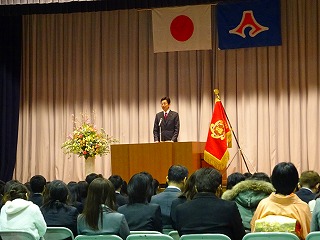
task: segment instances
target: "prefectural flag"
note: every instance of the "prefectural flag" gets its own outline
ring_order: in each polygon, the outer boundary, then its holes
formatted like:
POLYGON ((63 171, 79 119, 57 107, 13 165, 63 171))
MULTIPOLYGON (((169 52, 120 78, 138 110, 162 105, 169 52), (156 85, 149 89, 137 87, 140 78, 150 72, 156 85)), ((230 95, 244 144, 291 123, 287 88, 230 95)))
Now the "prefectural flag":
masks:
POLYGON ((279 0, 242 0, 244 1, 228 2, 222 2, 217 5, 217 17, 219 49, 228 49, 254 47, 281 45, 282 42, 281 37, 280 4, 279 0))
POLYGON ((212 118, 208 133, 207 140, 204 152, 204 160, 215 168, 219 170, 225 169, 229 159, 229 153, 227 148, 232 146, 232 137, 231 133, 226 117, 225 111, 222 104, 220 100, 216 96, 214 110, 212 116, 212 118))
POLYGON ((195 6, 188 6, 169 8, 157 8, 152 10, 153 34, 153 44, 155 53, 160 52, 182 51, 193 50, 201 50, 212 49, 211 34, 211 5, 197 5, 195 6))

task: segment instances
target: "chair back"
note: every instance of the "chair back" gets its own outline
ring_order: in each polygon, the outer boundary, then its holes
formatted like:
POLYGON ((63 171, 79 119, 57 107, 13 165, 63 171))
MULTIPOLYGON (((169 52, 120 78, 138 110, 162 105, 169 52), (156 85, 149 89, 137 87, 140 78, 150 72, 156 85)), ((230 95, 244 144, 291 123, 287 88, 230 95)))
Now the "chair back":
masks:
POLYGON ((30 233, 26 231, 20 230, 0 230, 0 239, 5 240, 36 240, 36 238, 30 233))
POLYGON ((213 240, 231 240, 228 236, 224 234, 213 233, 211 234, 194 234, 182 235, 180 238, 180 240, 200 240, 204 239, 213 240))
POLYGON ((79 235, 75 237, 75 240, 122 240, 122 238, 116 235, 79 235))
POLYGON ((161 234, 161 232, 157 231, 147 231, 139 230, 141 231, 138 230, 136 231, 130 231, 130 235, 133 234, 161 234))
POLYGON ((320 238, 320 231, 316 231, 318 232, 311 232, 307 235, 306 240, 319 240, 320 238))
POLYGON ((299 240, 299 237, 296 235, 292 233, 286 232, 252 232, 254 233, 249 233, 244 236, 243 239, 244 240, 299 240))
POLYGON ((126 240, 173 240, 173 238, 168 235, 164 234, 159 234, 155 233, 157 234, 130 234, 127 238, 126 240))
POLYGON ((170 236, 175 240, 179 240, 180 238, 180 236, 177 230, 172 230, 174 231, 171 231, 167 234, 170 236))
POLYGON ((71 230, 65 227, 47 227, 46 234, 45 232, 44 239, 47 240, 62 240, 68 238, 72 238, 70 239, 74 240, 74 236, 71 230))

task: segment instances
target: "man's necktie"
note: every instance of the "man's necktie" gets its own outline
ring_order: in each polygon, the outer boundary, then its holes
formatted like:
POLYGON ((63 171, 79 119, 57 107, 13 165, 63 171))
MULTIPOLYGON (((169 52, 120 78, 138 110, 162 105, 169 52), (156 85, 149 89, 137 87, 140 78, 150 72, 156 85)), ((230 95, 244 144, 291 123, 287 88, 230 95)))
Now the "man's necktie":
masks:
POLYGON ((164 118, 166 121, 167 115, 167 113, 164 114, 164 118))

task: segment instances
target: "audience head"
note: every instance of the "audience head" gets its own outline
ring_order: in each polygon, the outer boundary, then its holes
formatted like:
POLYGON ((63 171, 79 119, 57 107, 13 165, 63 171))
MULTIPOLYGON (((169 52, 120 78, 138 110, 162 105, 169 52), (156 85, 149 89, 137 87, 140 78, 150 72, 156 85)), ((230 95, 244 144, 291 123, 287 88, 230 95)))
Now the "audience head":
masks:
POLYGON ((168 172, 168 176, 166 177, 168 185, 174 185, 180 188, 182 188, 183 187, 188 176, 188 170, 185 166, 177 165, 173 165, 169 168, 168 172))
POLYGON ((150 188, 148 192, 148 196, 147 198, 149 203, 151 200, 152 195, 153 197, 153 191, 152 187, 153 177, 149 172, 144 171, 139 173, 144 174, 146 175, 149 182, 150 188))
POLYGON ((195 187, 197 192, 209 192, 216 193, 219 187, 221 186, 222 182, 222 177, 221 173, 217 170, 213 168, 202 168, 196 171, 195 187))
POLYGON ((94 208, 95 210, 99 209, 99 208, 101 204, 106 205, 110 208, 110 209, 115 210, 115 191, 113 185, 109 180, 102 178, 98 178, 94 179, 89 186, 85 208, 86 209, 91 208, 90 209, 94 208))
POLYGON ((109 180, 99 177, 92 181, 89 185, 87 197, 83 212, 83 214, 88 225, 95 230, 99 229, 98 225, 99 217, 102 213, 102 211, 107 211, 111 212, 116 209, 115 198, 115 190, 113 184, 109 180))
POLYGON ((31 177, 30 182, 30 187, 32 192, 35 193, 43 193, 44 189, 46 185, 46 180, 44 176, 40 175, 33 175, 35 176, 31 177))
POLYGON ((69 192, 69 200, 73 203, 79 201, 81 201, 80 196, 79 190, 79 186, 77 182, 71 181, 67 184, 67 185, 69 192))
POLYGON ((121 176, 117 175, 112 175, 107 179, 109 179, 114 186, 114 187, 116 191, 120 191, 123 184, 123 178, 122 180, 121 176))
POLYGON ((134 175, 133 175, 129 181, 127 187, 129 200, 129 204, 138 203, 145 203, 149 202, 149 199, 153 192, 152 185, 152 179, 150 182, 150 176, 147 175, 149 174, 143 173, 138 173, 134 175))
POLYGON ((236 185, 238 183, 242 181, 246 180, 246 178, 243 174, 239 172, 234 172, 236 173, 231 173, 227 178, 227 184, 226 188, 227 190, 232 189, 232 187, 236 185))
POLYGON ((290 195, 295 189, 298 183, 299 179, 298 171, 297 170, 294 164, 290 162, 282 162, 277 164, 274 168, 272 172, 271 179, 271 181, 275 189, 277 194, 288 195, 290 195))
POLYGON ((121 195, 127 196, 128 195, 127 188, 127 183, 124 179, 123 182, 120 192, 121 195))
POLYGON ((156 195, 158 193, 160 186, 160 184, 158 180, 157 179, 153 179, 152 184, 153 191, 153 195, 156 195))
POLYGON ((243 173, 243 174, 246 180, 247 179, 248 179, 252 177, 252 174, 250 172, 247 172, 243 173))
POLYGON ((198 172, 197 170, 196 172, 192 173, 187 180, 183 191, 182 192, 180 196, 184 196, 185 198, 189 200, 193 199, 194 195, 197 193, 195 185, 196 176, 198 172))
POLYGON ((85 179, 85 180, 89 185, 94 179, 99 178, 103 178, 102 174, 92 173, 91 173, 87 175, 85 179))
POLYGON ((299 184, 301 187, 305 187, 313 190, 314 189, 318 189, 320 181, 320 177, 318 173, 314 171, 310 170, 309 171, 305 171, 301 173, 299 180, 299 184))
POLYGON ((67 186, 63 181, 59 180, 53 180, 52 182, 48 183, 47 188, 45 192, 46 193, 44 199, 44 206, 49 205, 61 206, 64 204, 66 204, 69 196, 69 191, 67 186))
POLYGON ((89 184, 85 181, 79 181, 78 184, 79 191, 79 195, 81 199, 85 199, 87 196, 88 188, 89 184))
POLYGON ((4 188, 4 194, 8 192, 8 191, 11 186, 12 185, 16 183, 21 183, 17 180, 10 180, 6 182, 4 188))
POLYGON ((262 172, 257 172, 253 174, 249 179, 253 180, 257 180, 269 182, 271 183, 271 179, 270 178, 266 173, 262 172))
POLYGON ((8 186, 7 190, 4 196, 4 203, 7 201, 12 201, 16 199, 21 199, 28 200, 28 191, 27 187, 23 184, 19 182, 16 182, 8 186))

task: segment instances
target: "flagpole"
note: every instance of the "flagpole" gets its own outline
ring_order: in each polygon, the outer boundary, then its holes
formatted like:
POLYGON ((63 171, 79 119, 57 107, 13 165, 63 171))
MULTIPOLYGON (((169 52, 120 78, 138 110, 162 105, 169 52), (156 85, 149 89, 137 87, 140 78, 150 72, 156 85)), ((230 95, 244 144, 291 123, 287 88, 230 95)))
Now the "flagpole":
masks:
MULTIPOLYGON (((242 158, 245 164, 246 168, 249 173, 251 173, 248 167, 248 165, 246 161, 242 151, 238 140, 236 136, 230 121, 224 107, 223 108, 223 110, 229 125, 231 129, 231 130, 236 142, 242 158)), ((217 99, 221 101, 219 93, 219 90, 218 89, 214 89, 214 94, 216 95, 217 99)), ((228 168, 230 165, 230 164, 226 167, 228 168)), ((220 103, 223 105, 222 102, 220 103)))

